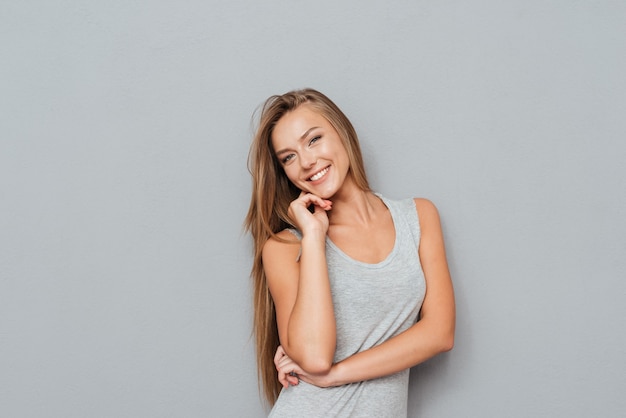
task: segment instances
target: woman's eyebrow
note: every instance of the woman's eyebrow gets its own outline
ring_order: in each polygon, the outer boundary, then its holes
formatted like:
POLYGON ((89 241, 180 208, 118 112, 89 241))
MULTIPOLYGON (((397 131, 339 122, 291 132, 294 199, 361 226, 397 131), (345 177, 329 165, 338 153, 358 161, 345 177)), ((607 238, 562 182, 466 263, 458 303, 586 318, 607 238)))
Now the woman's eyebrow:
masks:
MULTIPOLYGON (((317 125, 306 130, 302 136, 301 135, 300 140, 302 140, 306 138, 312 131, 319 128, 317 125)), ((285 148, 274 152, 276 155, 280 155, 280 154, 285 152, 289 150, 289 148, 285 148)))
POLYGON ((308 130, 304 132, 300 139, 303 139, 307 137, 310 132, 320 127, 316 126, 315 126, 308 129, 308 130))

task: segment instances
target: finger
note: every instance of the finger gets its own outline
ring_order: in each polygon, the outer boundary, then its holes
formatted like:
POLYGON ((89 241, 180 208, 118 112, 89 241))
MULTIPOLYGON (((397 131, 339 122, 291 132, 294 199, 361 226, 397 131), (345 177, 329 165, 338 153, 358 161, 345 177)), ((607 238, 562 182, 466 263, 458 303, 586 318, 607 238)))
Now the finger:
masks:
POLYGON ((282 357, 284 358, 277 362, 277 375, 278 379, 282 386, 286 388, 290 385, 288 384, 295 385, 298 383, 298 379, 294 371, 295 364, 286 356, 282 357))
POLYGON ((320 197, 311 193, 306 193, 302 192, 298 198, 294 202, 298 202, 302 205, 306 207, 310 206, 312 204, 319 207, 324 208, 329 208, 332 203, 330 200, 320 198, 320 197))
POLYGON ((287 382, 292 385, 297 385, 299 382, 299 376, 297 373, 297 369, 295 363, 291 362, 282 366, 279 372, 279 381, 283 382, 287 382))
POLYGON ((278 379, 281 385, 285 388, 286 388, 290 385, 294 386, 298 384, 299 382, 299 378, 295 375, 294 375, 287 373, 279 373, 278 375, 278 379))
MULTIPOLYGON (((313 212, 314 214, 318 214, 326 212, 331 210, 332 208, 332 203, 326 203, 325 206, 321 206, 316 204, 313 205, 313 212)), ((329 201, 324 201, 327 202, 331 202, 329 201)))
POLYGON ((278 374, 278 379, 281 385, 285 388, 286 388, 289 386, 289 382, 287 378, 288 375, 279 371, 278 374))
POLYGON ((283 357, 287 355, 286 354, 284 351, 284 350, 281 345, 279 345, 276 352, 274 357, 274 361, 275 365, 277 365, 279 360, 283 357))
POLYGON ((277 369, 287 372, 289 372, 294 371, 297 367, 296 363, 292 360, 286 355, 280 359, 276 362, 275 362, 277 369))
POLYGON ((294 386, 298 384, 299 383, 299 379, 297 375, 291 373, 286 376, 289 383, 294 386))
POLYGON ((278 371, 278 378, 280 383, 285 387, 286 384, 297 385, 299 382, 299 375, 302 371, 297 364, 286 355, 276 362, 276 366, 278 371))

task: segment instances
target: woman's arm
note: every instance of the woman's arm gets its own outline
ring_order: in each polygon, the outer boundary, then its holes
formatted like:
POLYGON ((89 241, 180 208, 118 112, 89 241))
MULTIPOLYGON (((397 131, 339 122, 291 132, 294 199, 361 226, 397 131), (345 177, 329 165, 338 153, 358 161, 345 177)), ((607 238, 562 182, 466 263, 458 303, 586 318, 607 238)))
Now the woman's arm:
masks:
MULTIPOLYGON (((290 214, 295 220, 303 235, 299 246, 272 239, 268 240, 263 249, 263 264, 269 287, 276 309, 276 316, 281 344, 286 354, 299 364, 304 371, 313 375, 327 374, 332 366, 336 340, 335 321, 325 253, 325 242, 328 223, 326 212, 331 206, 330 202, 309 194, 303 194, 290 205, 290 214), (314 204, 314 213, 309 212, 307 207, 314 204)), ((278 236, 285 239, 290 233, 284 230, 278 236)))
MULTIPOLYGON (((298 368, 299 362, 295 359, 290 359, 288 351, 286 356, 276 356, 275 361, 279 374, 279 379, 284 384, 288 381, 287 374, 294 370, 302 380, 320 386, 334 386, 376 378, 392 374, 414 366, 442 352, 450 350, 453 346, 455 323, 455 305, 452 284, 447 264, 442 232, 438 213, 435 207, 430 201, 423 199, 415 199, 420 221, 421 234, 419 254, 426 281, 426 293, 421 311, 420 320, 409 329, 377 346, 354 355, 334 365, 328 373, 323 375, 313 376, 298 368)), ((295 383, 293 379, 288 383, 295 383)))

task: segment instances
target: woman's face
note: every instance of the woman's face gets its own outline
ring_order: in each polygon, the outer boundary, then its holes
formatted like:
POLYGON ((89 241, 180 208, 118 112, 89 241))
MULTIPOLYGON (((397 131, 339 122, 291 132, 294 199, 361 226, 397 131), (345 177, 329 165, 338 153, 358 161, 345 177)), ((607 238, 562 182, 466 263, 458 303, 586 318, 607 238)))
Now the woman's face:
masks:
POLYGON ((349 168, 349 159, 345 148, 338 134, 331 124, 320 114, 304 103, 294 110, 281 117, 274 128, 271 140, 277 157, 290 181, 301 190, 311 193, 323 198, 330 198, 340 190, 347 176, 349 168))

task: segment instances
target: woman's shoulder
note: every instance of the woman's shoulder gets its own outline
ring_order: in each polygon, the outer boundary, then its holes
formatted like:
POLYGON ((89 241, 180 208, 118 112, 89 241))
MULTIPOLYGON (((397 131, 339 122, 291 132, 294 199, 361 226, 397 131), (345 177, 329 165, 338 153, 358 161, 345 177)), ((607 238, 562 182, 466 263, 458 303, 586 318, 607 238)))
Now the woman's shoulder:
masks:
POLYGON ((288 255, 291 253, 298 254, 300 250, 300 236, 298 231, 294 229, 285 229, 269 237, 263 246, 263 257, 274 255, 288 255))
POLYGON ((262 251, 262 261, 264 270, 268 280, 268 284, 272 287, 272 283, 276 286, 280 286, 284 279, 292 277, 297 274, 297 270, 301 252, 301 248, 300 241, 289 229, 285 229, 269 238, 264 245, 262 251))
POLYGON ((412 213, 417 215, 418 222, 420 227, 433 224, 434 223, 439 224, 439 216, 438 209, 432 201, 423 197, 417 197, 413 198, 407 198, 399 200, 392 200, 383 198, 388 205, 397 205, 404 213, 408 214, 412 213))
POLYGON ((440 230, 440 219, 438 210, 434 203, 430 200, 425 198, 413 198, 414 203, 418 216, 420 227, 423 232, 428 232, 434 229, 436 230, 440 230))
POLYGON ((390 199, 383 196, 377 193, 374 194, 378 195, 386 204, 393 204, 400 205, 406 208, 417 211, 420 217, 423 215, 427 217, 437 213, 437 209, 433 202, 426 198, 422 197, 406 198, 398 200, 394 199, 390 199))
POLYGON ((414 203, 418 213, 422 214, 422 212, 425 214, 430 214, 437 213, 437 209, 434 203, 430 200, 426 198, 420 197, 416 198, 413 198, 414 203))

